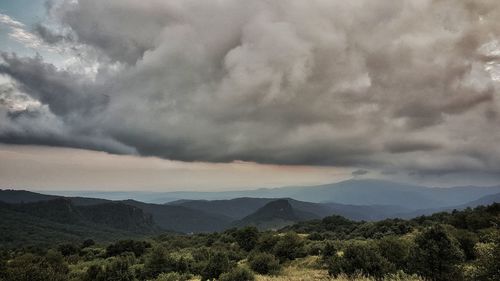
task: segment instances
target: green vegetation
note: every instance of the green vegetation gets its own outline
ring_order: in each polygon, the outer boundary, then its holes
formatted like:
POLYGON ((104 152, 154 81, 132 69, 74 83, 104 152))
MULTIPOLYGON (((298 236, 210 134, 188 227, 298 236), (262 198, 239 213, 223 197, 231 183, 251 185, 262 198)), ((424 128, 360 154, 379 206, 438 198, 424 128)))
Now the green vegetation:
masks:
MULTIPOLYGON (((283 280, 372 280, 491 281, 500 279, 500 203, 489 206, 419 217, 411 220, 390 219, 378 222, 356 222, 337 216, 295 224, 279 231, 258 231, 256 227, 233 228, 222 232, 187 235, 175 234, 152 234, 147 238, 126 239, 104 242, 91 236, 64 243, 41 244, 37 246, 7 247, 0 251, 0 281, 62 280, 77 281, 110 281, 114 280, 147 281, 198 280, 246 281, 283 280)), ((77 207, 75 214, 84 218, 84 224, 92 220, 77 207)), ((28 213, 7 208, 7 215, 11 212, 22 215, 28 213)), ((61 215, 61 221, 67 218, 61 215)), ((29 217, 36 217, 34 212, 29 217)))

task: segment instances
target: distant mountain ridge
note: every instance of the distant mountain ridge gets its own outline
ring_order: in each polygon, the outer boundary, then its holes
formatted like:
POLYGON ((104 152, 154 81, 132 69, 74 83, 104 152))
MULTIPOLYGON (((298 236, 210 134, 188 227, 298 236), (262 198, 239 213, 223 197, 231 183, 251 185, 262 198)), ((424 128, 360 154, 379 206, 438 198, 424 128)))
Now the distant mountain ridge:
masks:
MULTIPOLYGON (((126 197, 149 203, 165 203, 180 200, 225 200, 244 197, 257 198, 290 198, 300 201, 319 203, 332 202, 347 205, 378 205, 401 206, 414 210, 461 205, 488 195, 500 193, 500 186, 483 187, 479 186, 463 186, 444 188, 429 187, 374 179, 353 179, 336 183, 312 186, 302 186, 271 188, 264 188, 252 190, 213 192, 166 192, 150 193, 140 192, 120 193, 112 192, 115 196, 122 198, 126 197)), ((101 192, 96 194, 105 194, 101 192)))

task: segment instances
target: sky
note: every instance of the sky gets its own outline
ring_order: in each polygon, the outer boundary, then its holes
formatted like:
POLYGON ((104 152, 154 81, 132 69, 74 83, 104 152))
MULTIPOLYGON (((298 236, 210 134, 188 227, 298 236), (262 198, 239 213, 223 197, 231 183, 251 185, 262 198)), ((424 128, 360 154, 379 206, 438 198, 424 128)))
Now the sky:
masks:
POLYGON ((329 183, 352 178, 380 178, 436 186, 500 184, 500 24, 500 2, 495 0, 349 1, 333 0, 217 1, 127 0, 6 0, 0 2, 0 187, 45 190, 218 190, 329 183))

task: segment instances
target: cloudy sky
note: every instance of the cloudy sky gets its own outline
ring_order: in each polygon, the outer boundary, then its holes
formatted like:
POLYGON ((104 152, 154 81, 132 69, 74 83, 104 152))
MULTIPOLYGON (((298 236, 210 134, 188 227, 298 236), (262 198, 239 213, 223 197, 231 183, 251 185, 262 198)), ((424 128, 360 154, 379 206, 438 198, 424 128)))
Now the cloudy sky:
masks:
POLYGON ((496 0, 347 1, 341 0, 257 0, 253 1, 157 0, 4 0, 0 5, 0 187, 44 189, 178 190, 234 189, 255 187, 328 183, 354 177, 377 177, 439 186, 500 183, 500 2, 496 0))

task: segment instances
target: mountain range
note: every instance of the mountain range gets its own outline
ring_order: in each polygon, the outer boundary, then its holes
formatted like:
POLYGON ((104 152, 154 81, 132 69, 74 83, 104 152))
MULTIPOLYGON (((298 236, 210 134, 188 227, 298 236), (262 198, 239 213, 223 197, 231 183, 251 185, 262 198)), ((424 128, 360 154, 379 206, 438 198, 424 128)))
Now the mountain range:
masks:
POLYGON ((0 190, 0 230, 4 230, 4 234, 0 234, 0 241, 16 240, 10 233, 31 233, 37 230, 58 237, 74 238, 87 236, 105 240, 109 233, 125 236, 146 235, 163 232, 195 233, 221 231, 233 227, 252 225, 262 229, 276 229, 298 222, 334 215, 339 215, 352 220, 376 221, 394 217, 411 218, 432 213, 489 204, 500 201, 500 187, 473 187, 433 188, 376 180, 352 180, 333 184, 309 187, 294 187, 245 191, 205 193, 190 192, 164 193, 158 194, 157 201, 162 203, 162 198, 185 198, 160 204, 130 199, 114 201, 100 198, 91 198, 78 196, 66 197, 19 190, 0 190), (236 197, 241 195, 250 195, 245 197, 236 197), (208 197, 202 200, 195 198, 208 197))
POLYGON ((264 188, 252 190, 209 192, 186 191, 178 192, 77 192, 51 192, 54 194, 73 197, 78 196, 100 198, 115 200, 133 199, 144 202, 160 204, 182 200, 225 200, 245 197, 254 198, 289 198, 301 201, 320 203, 326 203, 331 202, 348 205, 378 205, 401 206, 413 210, 444 207, 461 205, 488 195, 500 193, 500 186, 463 186, 440 188, 442 187, 431 187, 374 179, 353 179, 336 183, 312 186, 298 186, 274 188, 264 188))

